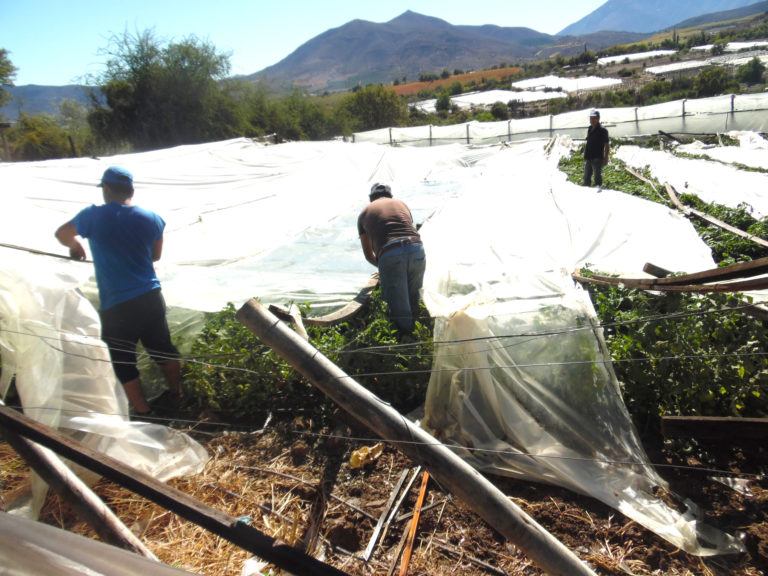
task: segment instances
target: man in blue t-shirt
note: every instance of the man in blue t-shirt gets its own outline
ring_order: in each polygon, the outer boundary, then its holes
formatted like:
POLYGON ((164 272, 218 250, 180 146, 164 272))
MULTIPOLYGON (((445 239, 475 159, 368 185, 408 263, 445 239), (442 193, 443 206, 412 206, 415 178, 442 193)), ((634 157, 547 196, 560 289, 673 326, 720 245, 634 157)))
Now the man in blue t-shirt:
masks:
POLYGON ((110 167, 104 172, 100 185, 103 191, 104 205, 93 205, 80 211, 74 218, 57 229, 55 235, 59 242, 69 248, 72 259, 85 260, 86 254, 78 236, 88 240, 94 264, 100 302, 99 311, 102 327, 102 338, 108 346, 114 370, 136 414, 149 415, 151 411, 143 392, 137 367, 136 346, 140 340, 147 352, 161 368, 168 384, 173 402, 178 405, 181 399, 179 354, 171 339, 166 317, 165 303, 153 263, 161 258, 165 221, 155 213, 132 204, 134 191, 132 174, 121 167, 110 167))

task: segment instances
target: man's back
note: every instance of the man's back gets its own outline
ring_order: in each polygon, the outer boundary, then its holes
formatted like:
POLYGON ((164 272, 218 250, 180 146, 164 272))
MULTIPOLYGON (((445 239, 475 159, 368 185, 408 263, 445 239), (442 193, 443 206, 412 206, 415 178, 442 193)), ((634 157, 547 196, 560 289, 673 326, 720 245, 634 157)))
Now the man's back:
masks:
POLYGON ((358 234, 365 233, 370 237, 375 255, 379 253, 382 247, 395 238, 403 238, 408 237, 419 240, 419 234, 414 226, 410 211, 404 202, 394 198, 382 197, 368 204, 358 217, 358 234))
POLYGON ((88 240, 93 257, 102 310, 106 309, 160 287, 160 283, 155 273, 152 254, 155 242, 162 237, 165 223, 159 216, 152 212, 136 206, 110 202, 100 206, 92 206, 81 211, 73 220, 79 235, 88 240))

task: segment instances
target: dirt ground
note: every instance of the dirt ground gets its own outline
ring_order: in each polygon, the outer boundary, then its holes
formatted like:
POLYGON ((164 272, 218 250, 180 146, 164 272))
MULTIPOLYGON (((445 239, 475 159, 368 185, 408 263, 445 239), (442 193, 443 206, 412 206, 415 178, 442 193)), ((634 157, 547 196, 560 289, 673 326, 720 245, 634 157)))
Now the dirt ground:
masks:
MULTIPOLYGON (((357 449, 375 446, 375 442, 349 439, 365 437, 358 431, 314 431, 309 423, 295 421, 253 433, 190 432, 207 447, 212 457, 202 474, 172 481, 172 485, 208 505, 236 518, 247 517, 259 531, 305 550, 349 575, 400 574, 404 536, 408 534, 424 473, 396 449, 384 445, 382 452, 361 468, 351 468, 351 456, 357 449), (381 533, 368 562, 361 559, 403 473, 414 481, 391 523, 381 533)), ((674 492, 692 500, 702 508, 705 523, 742 538, 748 553, 704 558, 683 553, 653 533, 596 500, 550 486, 492 477, 493 482, 518 505, 600 575, 765 575, 768 568, 768 486, 765 476, 768 459, 761 443, 741 447, 707 446, 683 452, 667 443, 648 451, 651 462, 664 465, 659 471, 674 492), (740 478, 746 481, 734 489, 712 477, 740 478)), ((485 574, 535 575, 544 573, 460 501, 429 480, 407 571, 411 575, 485 574)), ((201 528, 103 479, 93 489, 163 562, 204 575, 239 575, 250 554, 201 528)), ((5 504, 25 487, 28 470, 7 444, 0 443, 0 490, 5 504)), ((78 533, 96 537, 56 495, 49 495, 40 520, 78 533)))

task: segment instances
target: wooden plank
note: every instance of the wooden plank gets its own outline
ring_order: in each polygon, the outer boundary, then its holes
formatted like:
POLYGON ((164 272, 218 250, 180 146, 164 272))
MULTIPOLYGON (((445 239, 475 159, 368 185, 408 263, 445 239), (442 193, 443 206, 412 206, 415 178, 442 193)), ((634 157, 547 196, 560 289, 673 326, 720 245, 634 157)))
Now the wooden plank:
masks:
MULTIPOLYGON (((329 314, 319 317, 311 317, 303 318, 303 323, 308 326, 331 326, 349 320, 359 313, 368 303, 372 292, 378 286, 379 282, 378 274, 374 274, 367 284, 358 294, 354 299, 342 308, 329 314)), ((293 315, 286 309, 273 304, 268 306, 269 311, 283 321, 294 321, 293 315)))
POLYGON ((625 168, 627 172, 649 185, 650 185, 653 190, 661 200, 666 202, 667 199, 659 192, 653 182, 634 170, 630 167, 626 166, 625 168))
POLYGON ((394 516, 401 507, 410 492, 412 487, 422 468, 421 466, 416 466, 413 470, 413 474, 402 492, 398 500, 389 516, 387 521, 384 526, 382 533, 379 539, 383 541, 390 526, 395 519, 394 516))
POLYGON ((724 440, 733 439, 768 440, 768 418, 707 417, 701 416, 663 416, 661 424, 662 434, 667 437, 713 439, 720 439, 724 440))
POLYGON ((402 473, 381 513, 368 544, 362 556, 365 561, 368 561, 372 555, 381 533, 386 523, 393 513, 393 508, 398 496, 400 493, 410 471, 406 468, 402 473))
POLYGON ((260 532, 246 523, 202 503, 182 492, 159 481, 148 474, 96 451, 59 432, 41 424, 6 406, 0 406, 0 428, 8 430, 44 446, 94 472, 142 496, 281 568, 298 576, 305 575, 341 576, 345 573, 260 532))
POLYGON ((354 380, 315 348, 282 323, 255 299, 250 299, 238 311, 235 317, 313 384, 356 419, 359 423, 388 441, 396 442, 401 451, 429 470, 431 476, 443 486, 461 499, 495 529, 514 544, 543 570, 553 576, 596 576, 587 564, 529 516, 487 479, 453 451, 354 380))
POLYGON ((738 228, 732 226, 727 223, 696 209, 684 206, 680 201, 673 187, 668 183, 665 184, 668 194, 673 202, 680 210, 686 214, 692 214, 708 222, 762 246, 768 247, 768 241, 748 233, 738 228))
MULTIPOLYGON (((650 286, 665 285, 684 285, 747 278, 768 274, 768 257, 710 269, 703 271, 675 276, 664 276, 647 279, 637 279, 650 286)), ((643 270, 649 274, 658 275, 667 275, 673 273, 649 263, 645 263, 643 270)))
MULTIPOLYGON (((768 322, 768 308, 762 305, 756 304, 738 303, 729 301, 728 306, 736 309, 763 322, 768 322)), ((663 277, 672 274, 672 272, 651 263, 646 263, 643 268, 643 271, 658 277, 663 277)))
POLYGON ((600 285, 611 285, 615 286, 622 285, 627 288, 668 292, 709 293, 734 292, 740 292, 752 290, 760 290, 768 288, 768 277, 740 281, 721 283, 704 284, 668 285, 657 282, 664 279, 629 278, 606 276, 595 274, 588 276, 583 276, 577 269, 572 275, 574 280, 584 283, 592 283, 600 285))
POLYGON ((403 553, 399 576, 407 576, 408 568, 411 557, 422 506, 426 493, 427 486, 429 481, 429 475, 428 471, 424 471, 419 494, 414 510, 414 514, 410 524, 407 541, 403 553))

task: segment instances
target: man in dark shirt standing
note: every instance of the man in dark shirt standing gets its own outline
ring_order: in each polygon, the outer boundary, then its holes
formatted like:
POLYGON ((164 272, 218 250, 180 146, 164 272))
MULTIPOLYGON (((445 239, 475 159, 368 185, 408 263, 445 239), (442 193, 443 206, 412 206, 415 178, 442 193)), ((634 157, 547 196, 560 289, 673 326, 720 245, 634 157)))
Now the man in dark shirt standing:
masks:
POLYGON ((602 187, 603 182, 602 175, 602 170, 604 166, 608 164, 609 156, 609 135, 607 129, 600 124, 600 112, 594 109, 590 114, 590 126, 587 133, 585 150, 584 155, 585 161, 583 182, 584 186, 591 186, 593 173, 595 183, 598 187, 602 187))
POLYGON ((392 197, 390 186, 378 183, 373 185, 369 197, 370 203, 360 214, 358 220, 358 231, 366 260, 378 268, 383 300, 388 303, 391 319, 402 334, 411 334, 414 329, 414 318, 418 310, 420 294, 426 263, 425 254, 419 233, 414 225, 410 211, 405 203, 392 197))

